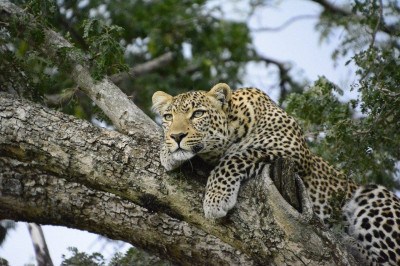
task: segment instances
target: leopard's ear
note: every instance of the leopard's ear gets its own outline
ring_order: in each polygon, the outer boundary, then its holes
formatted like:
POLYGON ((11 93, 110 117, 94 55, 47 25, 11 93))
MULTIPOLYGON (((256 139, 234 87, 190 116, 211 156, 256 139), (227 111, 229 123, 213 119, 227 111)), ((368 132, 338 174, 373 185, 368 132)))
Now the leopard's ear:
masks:
POLYGON ((212 88, 207 94, 213 97, 218 100, 221 104, 223 106, 229 102, 231 98, 232 94, 232 91, 230 87, 225 83, 219 83, 212 87, 212 88))
POLYGON ((173 97, 170 95, 162 91, 158 91, 154 93, 152 97, 152 108, 153 112, 157 113, 161 115, 172 101, 173 97))

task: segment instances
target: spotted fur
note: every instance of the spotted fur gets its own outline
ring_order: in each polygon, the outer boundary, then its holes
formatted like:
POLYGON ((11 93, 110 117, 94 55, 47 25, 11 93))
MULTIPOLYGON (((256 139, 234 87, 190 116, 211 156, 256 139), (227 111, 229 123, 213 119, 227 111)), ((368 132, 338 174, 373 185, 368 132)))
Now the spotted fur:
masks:
POLYGON ((400 199, 393 193, 387 190, 384 186, 372 185, 362 186, 355 192, 353 196, 346 204, 343 209, 345 215, 349 226, 348 233, 359 241, 359 242, 371 258, 375 265, 400 265, 400 199))
MULTIPOLYGON (((264 165, 280 157, 292 159, 296 163, 298 172, 306 187, 315 212, 322 220, 326 221, 350 199, 353 198, 346 206, 348 220, 353 224, 349 227, 352 234, 359 234, 360 227, 358 219, 350 215, 355 213, 352 209, 364 209, 363 200, 357 200, 352 196, 357 188, 354 182, 348 179, 340 172, 336 170, 321 158, 311 153, 304 139, 301 129, 295 120, 279 107, 263 92, 254 88, 245 88, 232 91, 227 84, 221 83, 214 86, 209 92, 201 91, 194 91, 181 94, 174 97, 163 92, 156 92, 153 96, 153 109, 163 117, 164 141, 161 147, 160 159, 163 166, 168 170, 172 170, 185 161, 197 155, 215 166, 208 179, 203 205, 205 216, 209 218, 217 218, 225 216, 230 209, 235 205, 240 185, 242 181, 260 173, 264 165)), ((400 244, 394 240, 397 244, 386 254, 388 259, 398 263, 400 257, 400 244), (394 261, 392 251, 396 254, 394 261)), ((380 260, 374 254, 382 255, 366 245, 367 253, 372 257, 371 262, 380 260)), ((398 209, 398 205, 392 203, 396 197, 385 196, 390 203, 389 208, 398 209)), ((398 233, 393 235, 399 237, 398 230, 399 220, 394 219, 393 230, 398 233)), ((365 192, 358 190, 355 195, 363 196, 365 192)), ((367 242, 370 238, 365 236, 361 242, 367 242)))

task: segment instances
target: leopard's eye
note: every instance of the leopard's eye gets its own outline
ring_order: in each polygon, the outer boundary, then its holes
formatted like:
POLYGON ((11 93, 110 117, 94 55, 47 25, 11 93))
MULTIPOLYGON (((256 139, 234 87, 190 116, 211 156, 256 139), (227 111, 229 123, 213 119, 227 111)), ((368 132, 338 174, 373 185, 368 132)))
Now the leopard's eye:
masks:
POLYGON ((164 120, 168 121, 172 121, 173 117, 173 115, 171 114, 164 114, 163 116, 164 120))
POLYGON ((192 118, 198 118, 204 115, 205 111, 203 110, 196 110, 194 113, 193 111, 192 118))

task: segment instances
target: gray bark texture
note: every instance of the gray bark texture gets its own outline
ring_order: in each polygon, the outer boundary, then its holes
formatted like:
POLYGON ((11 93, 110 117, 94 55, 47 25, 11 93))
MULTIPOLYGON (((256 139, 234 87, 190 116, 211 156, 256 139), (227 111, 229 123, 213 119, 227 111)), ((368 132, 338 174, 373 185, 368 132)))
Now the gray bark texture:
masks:
MULTIPOLYGON (((86 230, 112 238, 125 241, 165 258, 176 264, 191 265, 354 265, 355 261, 332 234, 313 218, 301 181, 297 180, 291 162, 285 162, 265 167, 264 174, 245 183, 240 192, 237 205, 225 218, 214 221, 203 218, 202 201, 208 168, 201 162, 195 160, 183 166, 177 171, 166 173, 159 161, 159 147, 161 136, 159 127, 129 100, 124 93, 107 78, 97 82, 92 79, 84 61, 70 54, 65 60, 69 60, 73 70, 71 75, 79 88, 91 98, 112 121, 118 132, 99 128, 89 123, 44 107, 38 104, 0 92, 0 219, 9 219, 46 224, 60 225, 86 230), (288 204, 273 184, 270 176, 277 180, 285 192, 285 198, 298 208, 303 207, 302 215, 288 204), (293 197, 296 187, 300 188, 298 197, 293 197)), ((57 62, 57 49, 72 46, 66 40, 52 30, 45 30, 45 41, 38 49, 57 62)), ((0 1, 0 19, 4 25, 23 16, 23 11, 7 1, 0 1)), ((24 15, 22 23, 27 23, 30 28, 35 27, 35 21, 24 15)))

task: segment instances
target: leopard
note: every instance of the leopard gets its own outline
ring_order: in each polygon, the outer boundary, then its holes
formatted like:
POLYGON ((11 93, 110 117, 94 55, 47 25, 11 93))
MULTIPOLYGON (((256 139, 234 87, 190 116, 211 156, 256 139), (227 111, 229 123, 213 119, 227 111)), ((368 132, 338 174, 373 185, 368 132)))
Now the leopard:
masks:
POLYGON ((370 264, 400 265, 400 219, 399 200, 393 193, 381 186, 359 186, 342 172, 336 169, 323 159, 310 151, 299 123, 279 106, 265 93, 260 89, 249 87, 232 90, 227 83, 218 83, 208 91, 199 90, 191 91, 172 96, 162 91, 154 92, 152 99, 152 110, 160 116, 164 135, 160 150, 160 162, 167 171, 173 170, 179 167, 185 162, 197 156, 213 166, 207 180, 203 204, 205 218, 214 219, 224 217, 235 206, 241 184, 246 180, 260 174, 265 166, 280 158, 289 159, 295 163, 298 176, 302 179, 314 212, 323 222, 328 223, 332 215, 339 209, 348 224, 348 233, 357 240, 370 264), (331 200, 341 194, 341 200, 331 200))

